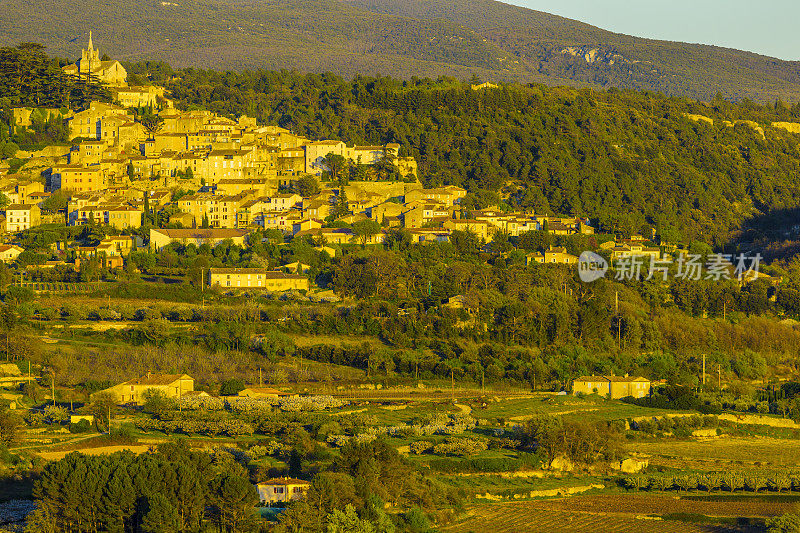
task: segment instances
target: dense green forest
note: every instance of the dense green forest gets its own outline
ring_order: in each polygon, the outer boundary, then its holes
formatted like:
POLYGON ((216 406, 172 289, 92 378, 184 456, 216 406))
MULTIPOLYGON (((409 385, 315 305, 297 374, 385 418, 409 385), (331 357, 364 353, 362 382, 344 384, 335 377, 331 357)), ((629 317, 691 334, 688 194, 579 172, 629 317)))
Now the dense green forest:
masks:
MULTIPOLYGON (((313 439, 300 421, 310 417, 296 416, 280 430, 280 437, 291 451, 291 459, 287 458, 290 475, 308 477, 312 484, 304 500, 294 504, 280 517, 280 523, 267 525, 253 509, 259 502, 254 482, 264 481, 269 473, 263 467, 251 465, 249 457, 239 449, 219 447, 212 453, 193 451, 184 440, 160 444, 155 452, 139 455, 125 451, 99 457, 74 453, 44 467, 32 490, 39 507, 28 517, 27 532, 64 531, 109 531, 130 532, 222 531, 231 532, 278 531, 432 531, 426 512, 434 516, 450 515, 462 502, 456 490, 436 482, 432 476, 421 473, 383 439, 370 442, 346 444, 337 455, 313 439), (384 502, 389 502, 407 511, 388 514, 384 502), (315 467, 301 473, 301 465, 315 467), (353 529, 353 524, 362 525, 362 529, 353 529)), ((261 417, 265 425, 277 432, 281 424, 280 418, 269 414, 261 417)))
MULTIPOLYGON (((453 243, 415 244, 400 230, 381 247, 347 246, 334 258, 313 249, 314 242, 297 238, 288 243, 262 242, 243 248, 226 242, 215 247, 173 244, 156 253, 136 250, 123 272, 112 272, 87 260, 77 274, 62 268, 30 270, 29 280, 44 283, 84 280, 106 280, 95 290, 98 303, 108 298, 115 304, 77 306, 69 302, 39 302, 20 288, 9 289, 4 297, 19 323, 45 327, 88 320, 133 322, 129 328, 90 333, 91 338, 120 347, 100 353, 89 351, 58 356, 59 378, 73 384, 88 379, 113 379, 119 368, 168 371, 180 359, 181 368, 203 382, 251 373, 258 359, 269 365, 282 355, 362 369, 377 374, 455 379, 459 381, 528 383, 539 389, 560 389, 577 375, 627 373, 689 385, 696 384, 701 352, 726 375, 745 380, 768 378, 776 367, 795 367, 800 331, 776 321, 774 317, 800 319, 800 265, 797 261, 774 271, 785 279, 777 288, 764 279, 742 286, 735 281, 617 281, 610 279, 587 285, 579 281, 574 269, 556 265, 525 265, 524 253, 539 246, 534 234, 505 244, 506 253, 483 253, 474 237, 456 232, 453 243), (309 266, 309 278, 322 288, 332 290, 347 303, 335 306, 298 297, 280 301, 252 293, 226 296, 200 289, 200 268, 276 266, 297 261, 309 266), (186 275, 186 283, 163 284, 143 283, 141 279, 186 275), (465 296, 463 309, 442 305, 458 294, 465 296), (135 304, 137 298, 160 298, 159 305, 135 304), (226 363, 215 369, 215 354, 226 354, 226 363), (294 343, 300 337, 321 339, 316 344, 294 343), (341 345, 326 343, 327 338, 354 339, 341 345), (218 307, 202 306, 213 300, 223 304, 218 307)), ((21 335, 10 346, 14 357, 32 357, 30 343, 21 335)), ((591 245, 585 236, 556 241, 574 253, 591 245)), ((44 254, 50 240, 40 230, 27 241, 44 254)))
POLYGON ((484 79, 651 90, 709 100, 719 91, 729 98, 768 101, 778 98, 797 99, 800 95, 800 68, 798 64, 740 51, 709 46, 650 40, 612 33, 584 23, 491 0, 274 0, 255 2, 251 0, 189 0, 178 2, 143 1, 132 4, 116 0, 100 3, 87 0, 59 1, 34 0, 23 4, 15 0, 1 0, 0 34, 5 45, 23 41, 42 42, 58 55, 75 60, 85 44, 89 28, 94 30, 95 43, 117 60, 158 59, 180 66, 225 69, 292 69, 304 72, 333 72, 347 77, 359 74, 401 77, 446 75, 464 79, 476 74, 484 79), (74 13, 85 13, 92 22, 90 27, 74 13))

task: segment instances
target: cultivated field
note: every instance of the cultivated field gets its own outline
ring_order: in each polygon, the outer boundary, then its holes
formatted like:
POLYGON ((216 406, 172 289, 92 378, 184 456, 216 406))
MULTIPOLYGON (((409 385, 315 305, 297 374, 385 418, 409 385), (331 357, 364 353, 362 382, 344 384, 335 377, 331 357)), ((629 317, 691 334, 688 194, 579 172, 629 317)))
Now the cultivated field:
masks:
POLYGON ((552 532, 601 531, 608 533, 638 533, 653 532, 678 533, 713 532, 717 533, 763 531, 763 518, 793 511, 796 498, 769 498, 747 497, 719 498, 675 497, 667 495, 639 495, 635 494, 613 495, 600 494, 547 500, 479 504, 469 508, 466 518, 455 524, 442 528, 442 532, 455 533, 486 532, 501 533, 544 531, 552 532))
POLYGON ((733 466, 738 469, 767 467, 774 468, 793 468, 800 467, 800 441, 792 439, 779 439, 764 437, 724 437, 708 440, 683 440, 629 443, 627 447, 629 451, 644 453, 651 456, 651 464, 655 464, 682 469, 694 468, 702 470, 727 469, 733 466))

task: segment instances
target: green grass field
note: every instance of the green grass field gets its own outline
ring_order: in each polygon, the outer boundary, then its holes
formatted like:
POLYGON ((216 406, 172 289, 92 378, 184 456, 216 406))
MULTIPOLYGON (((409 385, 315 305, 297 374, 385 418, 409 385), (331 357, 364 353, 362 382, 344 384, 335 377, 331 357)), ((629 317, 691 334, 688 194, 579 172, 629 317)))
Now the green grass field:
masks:
POLYGON ((571 396, 558 396, 547 393, 540 393, 525 398, 509 399, 490 403, 484 408, 477 408, 473 410, 473 417, 489 420, 494 419, 502 419, 507 422, 518 423, 530 418, 540 415, 557 415, 576 418, 587 421, 619 420, 645 416, 663 416, 669 413, 682 411, 674 411, 641 407, 617 401, 608 400, 594 396, 582 398, 571 396))

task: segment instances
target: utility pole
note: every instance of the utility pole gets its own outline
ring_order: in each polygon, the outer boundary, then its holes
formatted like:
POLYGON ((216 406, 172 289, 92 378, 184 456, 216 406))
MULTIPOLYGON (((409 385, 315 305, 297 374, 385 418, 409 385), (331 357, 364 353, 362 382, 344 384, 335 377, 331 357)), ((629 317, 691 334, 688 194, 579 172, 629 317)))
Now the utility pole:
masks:
POLYGON ((51 377, 51 385, 52 397, 53 407, 57 406, 56 405, 55 392, 55 371, 53 370, 51 377))
POLYGON ((451 368, 451 397, 454 401, 455 400, 454 387, 454 370, 455 369, 451 368))
POLYGON ((262 370, 260 366, 259 369, 259 386, 262 387, 263 387, 263 383, 262 370))
POLYGON ((618 348, 621 349, 621 319, 619 311, 619 295, 617 290, 615 293, 615 310, 617 319, 618 333, 618 348))
POLYGON ((721 366, 718 362, 718 389, 721 390, 721 366))
POLYGON ((702 369, 702 381, 703 387, 705 387, 706 381, 706 356, 707 355, 703 354, 702 369))

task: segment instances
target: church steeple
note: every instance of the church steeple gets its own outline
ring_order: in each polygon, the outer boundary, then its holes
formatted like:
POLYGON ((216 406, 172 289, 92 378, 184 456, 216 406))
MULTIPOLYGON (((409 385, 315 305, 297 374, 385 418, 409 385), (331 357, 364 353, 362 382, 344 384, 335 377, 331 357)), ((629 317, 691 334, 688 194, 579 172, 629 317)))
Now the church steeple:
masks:
POLYGON ((91 29, 89 32, 88 51, 91 53, 93 50, 92 33, 91 29))

